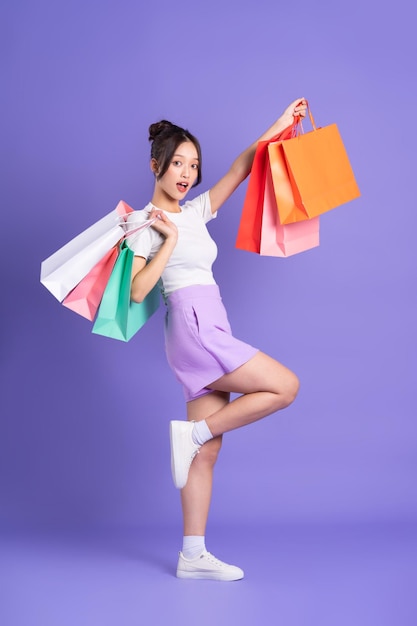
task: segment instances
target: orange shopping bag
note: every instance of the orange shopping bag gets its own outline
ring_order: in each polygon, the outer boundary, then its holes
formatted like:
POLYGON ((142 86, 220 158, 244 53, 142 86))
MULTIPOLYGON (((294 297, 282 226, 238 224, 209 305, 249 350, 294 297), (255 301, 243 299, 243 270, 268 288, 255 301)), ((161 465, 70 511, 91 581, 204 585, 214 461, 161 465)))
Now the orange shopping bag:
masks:
MULTIPOLYGON (((309 109, 309 115, 314 130, 285 140, 268 144, 268 152, 278 213, 281 224, 288 224, 313 218, 336 207, 360 196, 359 190, 342 140, 336 124, 317 129, 309 109)), ((301 131, 301 122, 297 126, 297 132, 301 131)))
POLYGON ((236 248, 258 253, 260 252, 260 246, 262 222, 262 218, 266 173, 268 167, 268 144, 272 141, 279 141, 292 136, 295 130, 294 124, 276 136, 267 141, 258 142, 249 178, 247 189, 240 220, 236 242, 236 248))

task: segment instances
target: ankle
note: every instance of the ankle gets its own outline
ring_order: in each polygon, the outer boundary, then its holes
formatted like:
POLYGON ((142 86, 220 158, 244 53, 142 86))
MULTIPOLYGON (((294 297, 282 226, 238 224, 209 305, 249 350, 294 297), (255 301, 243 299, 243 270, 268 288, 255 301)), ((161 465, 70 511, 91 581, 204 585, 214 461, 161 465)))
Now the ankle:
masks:
POLYGON ((205 537, 200 535, 185 535, 183 538, 183 542, 182 553, 185 559, 191 560, 198 557, 206 550, 205 545, 205 537))
POLYGON ((205 443, 213 438, 213 435, 210 430, 205 420, 200 420, 202 421, 194 422, 194 426, 192 432, 192 438, 195 444, 202 446, 205 443))

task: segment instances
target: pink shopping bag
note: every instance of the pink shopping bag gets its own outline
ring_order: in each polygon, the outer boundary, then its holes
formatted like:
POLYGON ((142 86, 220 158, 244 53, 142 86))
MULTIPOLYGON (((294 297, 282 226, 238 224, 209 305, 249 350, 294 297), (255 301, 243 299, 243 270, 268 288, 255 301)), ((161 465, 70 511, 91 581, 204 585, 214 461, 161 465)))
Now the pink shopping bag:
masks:
MULTIPOLYGON (((120 244, 122 240, 134 234, 140 235, 140 233, 151 226, 155 219, 143 221, 145 217, 141 216, 136 220, 126 222, 126 229, 118 243, 105 253, 105 254, 79 283, 72 289, 62 302, 63 305, 91 321, 93 321, 104 294, 107 285, 119 255, 120 251, 120 244)), ((118 207, 122 204, 130 209, 125 203, 119 203, 118 207)), ((133 209, 129 215, 133 215, 133 209)))
POLYGON ((317 217, 300 222, 283 225, 279 223, 279 218, 276 205, 275 195, 271 171, 268 164, 266 175, 262 216, 261 236, 260 243, 260 255, 266 256, 287 257, 313 248, 319 246, 319 217, 317 217))
POLYGON ((62 303, 63 305, 91 321, 93 320, 100 304, 105 289, 118 256, 118 246, 115 246, 107 253, 66 297, 62 303))

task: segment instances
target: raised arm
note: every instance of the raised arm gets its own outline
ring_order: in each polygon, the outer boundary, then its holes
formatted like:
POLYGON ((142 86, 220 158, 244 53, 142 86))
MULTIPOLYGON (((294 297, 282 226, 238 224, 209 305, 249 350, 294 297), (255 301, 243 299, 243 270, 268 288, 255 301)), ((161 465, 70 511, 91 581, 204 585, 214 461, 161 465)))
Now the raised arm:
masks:
POLYGON ((293 123, 295 116, 305 117, 307 106, 305 98, 298 98, 289 105, 283 113, 266 132, 236 158, 229 170, 210 190, 211 212, 215 213, 245 179, 248 175, 251 169, 253 160, 258 142, 270 139, 281 132, 293 123))

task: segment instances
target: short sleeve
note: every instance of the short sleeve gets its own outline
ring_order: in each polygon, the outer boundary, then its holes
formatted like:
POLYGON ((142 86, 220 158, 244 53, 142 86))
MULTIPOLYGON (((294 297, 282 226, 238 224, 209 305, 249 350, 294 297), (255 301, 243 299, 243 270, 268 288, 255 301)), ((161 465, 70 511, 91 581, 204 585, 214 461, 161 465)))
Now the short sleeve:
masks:
MULTIPOLYGON (((128 245, 133 251, 136 256, 140 256, 146 259, 149 259, 161 245, 163 240, 162 236, 150 226, 147 227, 127 237, 126 240, 128 245)), ((142 210, 140 211, 135 211, 128 219, 132 226, 146 223, 150 211, 142 210)))
POLYGON ((198 196, 194 199, 190 201, 186 202, 183 208, 190 210, 194 210, 202 216, 204 223, 206 223, 217 217, 217 212, 213 215, 211 211, 211 206, 209 190, 198 196))
POLYGON ((152 247, 152 242, 151 237, 150 228, 146 228, 145 230, 133 235, 129 236, 126 240, 129 246, 133 251, 136 256, 141 256, 148 260, 152 247))

